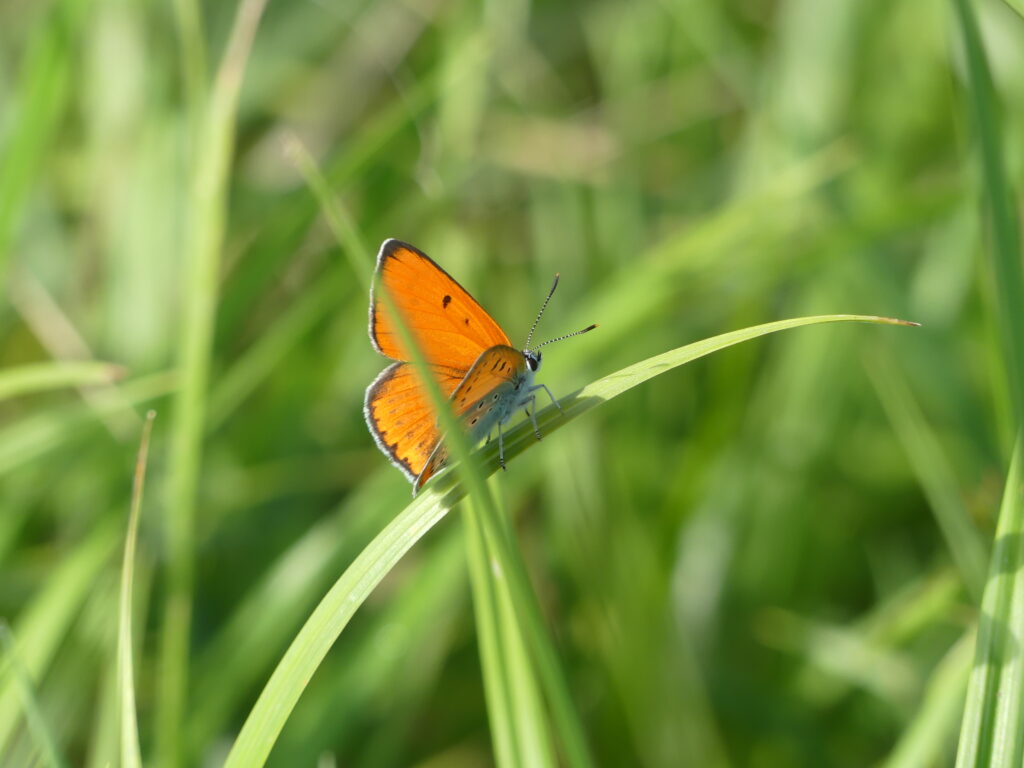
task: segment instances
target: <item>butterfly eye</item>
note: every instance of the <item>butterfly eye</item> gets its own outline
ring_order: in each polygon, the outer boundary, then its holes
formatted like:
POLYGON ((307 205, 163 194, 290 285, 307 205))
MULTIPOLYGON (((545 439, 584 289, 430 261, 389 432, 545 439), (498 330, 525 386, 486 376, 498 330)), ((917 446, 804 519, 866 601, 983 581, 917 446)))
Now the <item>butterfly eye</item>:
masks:
POLYGON ((534 352, 526 349, 523 353, 529 368, 533 373, 539 370, 542 356, 540 352, 534 352))

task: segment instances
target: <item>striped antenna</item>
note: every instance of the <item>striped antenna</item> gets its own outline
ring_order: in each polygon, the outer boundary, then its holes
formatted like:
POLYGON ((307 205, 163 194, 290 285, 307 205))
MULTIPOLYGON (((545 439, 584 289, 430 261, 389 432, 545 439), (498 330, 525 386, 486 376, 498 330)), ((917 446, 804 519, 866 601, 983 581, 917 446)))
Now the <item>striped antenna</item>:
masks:
POLYGON ((560 274, 556 273, 553 284, 539 311, 527 337, 525 348, 530 350, 530 344, 534 332, 558 284, 560 274))
POLYGON ((534 348, 535 350, 552 343, 576 336, 586 333, 598 327, 598 324, 593 324, 585 328, 547 341, 546 341, 534 348))

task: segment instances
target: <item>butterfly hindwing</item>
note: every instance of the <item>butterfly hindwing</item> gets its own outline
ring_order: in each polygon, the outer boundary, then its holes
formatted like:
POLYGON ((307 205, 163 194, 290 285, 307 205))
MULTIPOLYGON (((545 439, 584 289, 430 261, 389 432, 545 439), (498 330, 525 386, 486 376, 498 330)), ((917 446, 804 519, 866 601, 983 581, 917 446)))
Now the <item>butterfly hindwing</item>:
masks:
MULTIPOLYGON (((441 438, 433 406, 413 366, 407 363, 395 363, 384 370, 366 390, 364 413, 368 425, 379 448, 413 481, 420 475, 441 438)), ((432 366, 432 370, 443 394, 448 398, 463 379, 463 371, 441 366, 432 366)))
MULTIPOLYGON (((517 377, 523 374, 525 366, 523 353, 509 346, 499 345, 486 350, 473 365, 451 395, 452 407, 473 442, 484 437, 496 420, 504 420, 511 405, 512 387, 517 377)), ((440 445, 432 453, 422 471, 414 482, 416 490, 441 468, 448 456, 445 446, 440 445)))
POLYGON ((522 375, 525 365, 523 353, 507 345, 500 345, 491 348, 481 355, 464 377, 451 396, 454 410, 462 419, 471 432, 476 425, 474 410, 479 411, 492 408, 505 393, 501 391, 503 387, 512 384, 516 376, 522 375))
POLYGON ((386 304, 377 294, 381 287, 385 289, 411 331, 428 362, 467 371, 486 350, 497 345, 510 345, 509 339, 499 326, 465 289, 425 254, 412 246, 394 239, 384 241, 378 256, 374 287, 371 292, 369 334, 374 347, 385 356, 401 361, 409 361, 411 357, 401 341, 400 335, 386 304))

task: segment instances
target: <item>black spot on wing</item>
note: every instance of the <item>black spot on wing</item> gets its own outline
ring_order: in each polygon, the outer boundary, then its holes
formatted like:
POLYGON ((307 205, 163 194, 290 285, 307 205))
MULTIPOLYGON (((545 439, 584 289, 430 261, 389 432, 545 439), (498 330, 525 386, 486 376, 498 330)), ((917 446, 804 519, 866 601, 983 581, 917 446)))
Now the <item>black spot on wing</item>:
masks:
POLYGON ((452 299, 453 298, 449 295, 445 295, 442 300, 442 306, 445 310, 446 309, 450 303, 452 299))
POLYGON ((464 318, 464 324, 467 326, 469 326, 469 318, 467 317, 468 318, 464 318))

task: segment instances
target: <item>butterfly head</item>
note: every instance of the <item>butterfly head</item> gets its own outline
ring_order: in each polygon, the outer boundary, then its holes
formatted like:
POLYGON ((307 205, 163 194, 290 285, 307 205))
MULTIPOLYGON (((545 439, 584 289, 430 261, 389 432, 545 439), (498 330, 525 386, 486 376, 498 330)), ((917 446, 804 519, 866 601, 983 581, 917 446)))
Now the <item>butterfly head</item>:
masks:
POLYGON ((528 349, 524 349, 523 353, 527 366, 530 371, 535 373, 541 368, 542 356, 541 352, 528 349))

